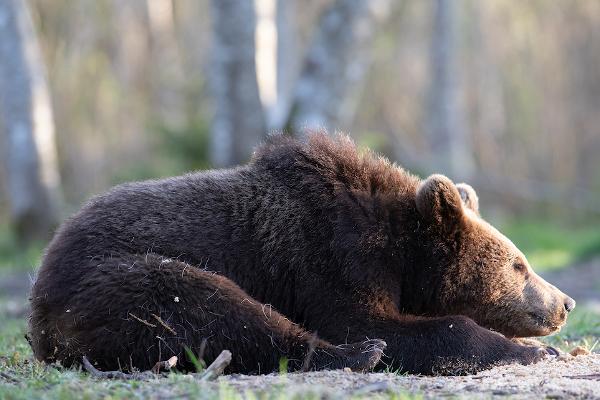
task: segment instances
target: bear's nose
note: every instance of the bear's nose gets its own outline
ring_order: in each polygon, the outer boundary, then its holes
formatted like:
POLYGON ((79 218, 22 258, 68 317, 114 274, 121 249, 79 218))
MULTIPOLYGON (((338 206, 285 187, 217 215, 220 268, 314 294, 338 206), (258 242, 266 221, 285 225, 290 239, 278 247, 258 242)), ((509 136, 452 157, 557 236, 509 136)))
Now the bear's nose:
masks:
POLYGON ((575 300, 569 297, 567 297, 564 303, 564 307, 567 312, 569 312, 573 310, 575 308, 576 304, 575 300))

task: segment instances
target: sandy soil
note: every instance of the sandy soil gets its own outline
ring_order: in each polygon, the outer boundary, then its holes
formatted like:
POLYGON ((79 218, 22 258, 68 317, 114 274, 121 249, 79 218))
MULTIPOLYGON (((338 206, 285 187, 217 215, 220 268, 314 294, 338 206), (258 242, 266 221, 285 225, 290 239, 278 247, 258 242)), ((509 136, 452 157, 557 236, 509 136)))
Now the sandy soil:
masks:
POLYGON ((283 386, 290 393, 304 394, 311 392, 333 398, 342 398, 352 395, 368 395, 383 394, 387 392, 424 393, 426 398, 446 397, 452 395, 471 398, 484 398, 508 396, 517 399, 528 399, 551 398, 555 399, 572 398, 600 399, 600 354, 547 359, 533 366, 512 365, 493 368, 475 375, 460 377, 427 377, 378 373, 364 374, 340 371, 316 372, 281 375, 253 376, 234 375, 221 377, 220 380, 242 391, 249 390, 263 391, 275 386, 283 386))

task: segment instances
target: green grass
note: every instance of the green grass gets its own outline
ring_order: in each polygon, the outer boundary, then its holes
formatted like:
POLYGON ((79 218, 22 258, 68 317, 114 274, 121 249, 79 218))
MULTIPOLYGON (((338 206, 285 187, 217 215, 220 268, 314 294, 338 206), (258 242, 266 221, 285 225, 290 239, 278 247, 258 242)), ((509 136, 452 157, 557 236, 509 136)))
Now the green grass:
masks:
POLYGON ((600 226, 592 224, 585 226, 570 226, 548 221, 528 219, 522 219, 505 222, 500 224, 500 230, 513 241, 516 246, 526 255, 530 263, 536 271, 546 271, 561 268, 600 253, 600 226))
POLYGON ((543 340, 552 345, 557 346, 564 351, 568 351, 577 346, 583 346, 591 351, 600 352, 600 313, 584 307, 578 307, 569 315, 568 322, 566 326, 558 333, 543 340))

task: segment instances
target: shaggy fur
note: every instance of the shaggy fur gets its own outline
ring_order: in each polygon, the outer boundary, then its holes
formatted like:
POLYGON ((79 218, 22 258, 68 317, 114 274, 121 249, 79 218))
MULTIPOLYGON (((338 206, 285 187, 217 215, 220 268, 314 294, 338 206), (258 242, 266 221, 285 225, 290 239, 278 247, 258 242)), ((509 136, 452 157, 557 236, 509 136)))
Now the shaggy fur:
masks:
MULTIPOLYGON (((477 196, 469 185, 456 185, 439 174, 422 181, 370 152, 360 153, 349 139, 315 134, 305 144, 279 135, 258 149, 249 165, 234 169, 202 172, 169 179, 121 185, 91 200, 80 212, 63 224, 48 248, 32 292, 29 336, 37 359, 72 364, 85 355, 102 368, 148 369, 158 360, 198 350, 204 338, 208 340, 204 358, 209 362, 225 348, 234 354, 230 372, 261 373, 275 370, 282 356, 290 358, 290 369, 299 369, 310 352, 309 369, 350 367, 363 370, 374 366, 381 356, 387 342, 382 364, 414 373, 465 373, 508 362, 533 363, 545 355, 543 348, 521 345, 488 328, 513 336, 546 334, 562 325, 572 300, 534 274, 521 253, 508 240, 479 217, 477 196), (337 347, 329 343, 356 343, 337 347), (319 339, 307 332, 318 332, 319 339)), ((193 367, 182 356, 180 369, 193 367)))

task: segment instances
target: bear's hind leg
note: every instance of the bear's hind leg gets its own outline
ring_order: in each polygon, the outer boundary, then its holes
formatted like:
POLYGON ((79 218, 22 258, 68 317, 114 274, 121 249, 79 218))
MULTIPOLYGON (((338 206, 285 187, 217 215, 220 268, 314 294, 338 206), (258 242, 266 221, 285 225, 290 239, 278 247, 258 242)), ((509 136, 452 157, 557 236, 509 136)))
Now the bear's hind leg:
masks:
POLYGON ((280 360, 287 357, 289 369, 333 369, 347 367, 357 370, 365 370, 374 367, 380 359, 385 343, 376 339, 356 344, 334 346, 317 338, 290 321, 270 307, 253 299, 229 279, 175 260, 149 255, 106 259, 91 268, 73 293, 56 319, 55 337, 57 353, 55 357, 67 364, 78 361, 84 354, 100 369, 150 369, 155 362, 177 355, 180 361, 178 368, 193 371, 194 365, 188 356, 189 351, 197 354, 206 339, 203 359, 210 364, 224 348, 230 350, 233 356, 229 372, 268 373, 278 369, 280 360), (304 366, 308 354, 310 361, 304 366))

